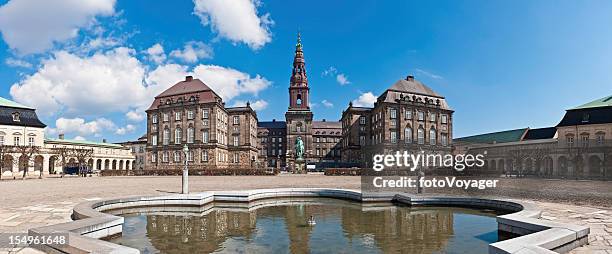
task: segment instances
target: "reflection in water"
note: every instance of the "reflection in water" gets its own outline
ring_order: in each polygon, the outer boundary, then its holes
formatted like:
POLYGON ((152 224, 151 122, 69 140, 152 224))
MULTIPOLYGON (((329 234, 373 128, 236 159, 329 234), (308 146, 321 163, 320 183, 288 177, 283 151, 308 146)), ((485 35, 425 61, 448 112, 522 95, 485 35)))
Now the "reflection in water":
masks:
POLYGON ((262 207, 256 210, 215 208, 205 215, 174 215, 134 214, 126 215, 123 235, 110 241, 140 249, 142 253, 318 253, 466 253, 487 253, 487 244, 497 241, 497 225, 492 212, 458 208, 414 208, 388 205, 380 207, 363 207, 359 204, 346 201, 329 200, 322 202, 262 207), (316 219, 316 225, 308 225, 307 221, 312 214, 316 219))

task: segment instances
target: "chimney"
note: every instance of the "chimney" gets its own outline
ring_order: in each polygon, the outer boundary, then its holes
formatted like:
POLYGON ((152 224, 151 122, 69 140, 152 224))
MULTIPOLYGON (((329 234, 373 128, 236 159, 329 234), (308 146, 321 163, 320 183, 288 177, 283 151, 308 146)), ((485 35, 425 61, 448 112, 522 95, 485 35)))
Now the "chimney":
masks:
POLYGON ((406 78, 407 81, 414 81, 414 76, 412 75, 408 75, 406 78))
POLYGON ((107 143, 107 141, 108 140, 104 139, 103 138, 102 143, 107 143))
POLYGON ((64 140, 65 135, 62 133, 58 135, 58 137, 60 140, 64 140))
POLYGON ((326 122, 326 119, 322 119, 322 122, 326 122))
POLYGON ((186 82, 192 81, 193 80, 193 76, 186 76, 185 79, 186 82))
POLYGON ((276 119, 273 119, 272 122, 276 122, 276 119))

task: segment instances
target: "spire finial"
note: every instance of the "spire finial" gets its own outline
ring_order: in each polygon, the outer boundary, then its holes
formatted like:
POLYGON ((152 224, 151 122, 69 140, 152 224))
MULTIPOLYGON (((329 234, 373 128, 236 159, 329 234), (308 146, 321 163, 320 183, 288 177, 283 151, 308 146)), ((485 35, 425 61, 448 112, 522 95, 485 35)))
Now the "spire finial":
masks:
POLYGON ((299 29, 298 30, 297 37, 297 41, 296 48, 300 48, 302 47, 301 40, 301 33, 299 29))

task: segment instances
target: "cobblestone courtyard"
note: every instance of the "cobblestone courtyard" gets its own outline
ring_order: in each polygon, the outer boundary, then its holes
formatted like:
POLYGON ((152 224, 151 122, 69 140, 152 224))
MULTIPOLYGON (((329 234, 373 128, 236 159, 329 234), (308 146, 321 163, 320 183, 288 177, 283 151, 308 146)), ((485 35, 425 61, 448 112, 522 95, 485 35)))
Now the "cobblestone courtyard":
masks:
MULTIPOLYGON (((72 207, 78 203, 90 200, 141 195, 162 195, 168 193, 174 193, 180 190, 180 177, 169 176, 165 177, 125 177, 55 178, 0 181, 0 190, 2 190, 0 213, 0 232, 26 232, 28 228, 69 221, 72 207)), ((521 200, 534 203, 544 210, 542 219, 590 226, 589 245, 576 249, 572 253, 612 253, 612 182, 556 180, 512 179, 500 179, 499 189, 478 193, 484 197, 496 197, 521 200)), ((190 176, 190 192, 198 192, 212 190, 240 190, 262 188, 302 187, 321 187, 355 189, 360 189, 360 178, 347 176, 297 175, 282 175, 278 176, 220 176, 210 177, 190 176)), ((23 253, 33 251, 26 249, 18 252, 23 253)), ((476 196, 476 192, 469 195, 476 196)))

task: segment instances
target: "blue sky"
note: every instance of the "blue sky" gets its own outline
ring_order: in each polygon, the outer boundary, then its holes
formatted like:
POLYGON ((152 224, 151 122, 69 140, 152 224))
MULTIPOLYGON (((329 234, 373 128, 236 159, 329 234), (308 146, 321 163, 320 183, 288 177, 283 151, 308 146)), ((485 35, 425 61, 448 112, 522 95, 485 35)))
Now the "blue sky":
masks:
POLYGON ((156 93, 173 84, 189 72, 221 91, 228 105, 239 105, 247 100, 257 104, 259 120, 283 119, 288 104, 287 91, 297 30, 301 30, 315 118, 337 120, 350 101, 369 103, 368 93, 378 95, 397 80, 411 74, 445 97, 454 111, 454 137, 515 128, 552 126, 557 124, 566 109, 612 94, 612 2, 604 1, 295 1, 203 0, 188 1, 58 0, 54 4, 25 0, 0 1, 0 96, 37 107, 43 121, 49 126, 48 135, 53 136, 61 132, 70 137, 98 140, 105 138, 115 142, 137 138, 145 132, 143 113, 156 93))

